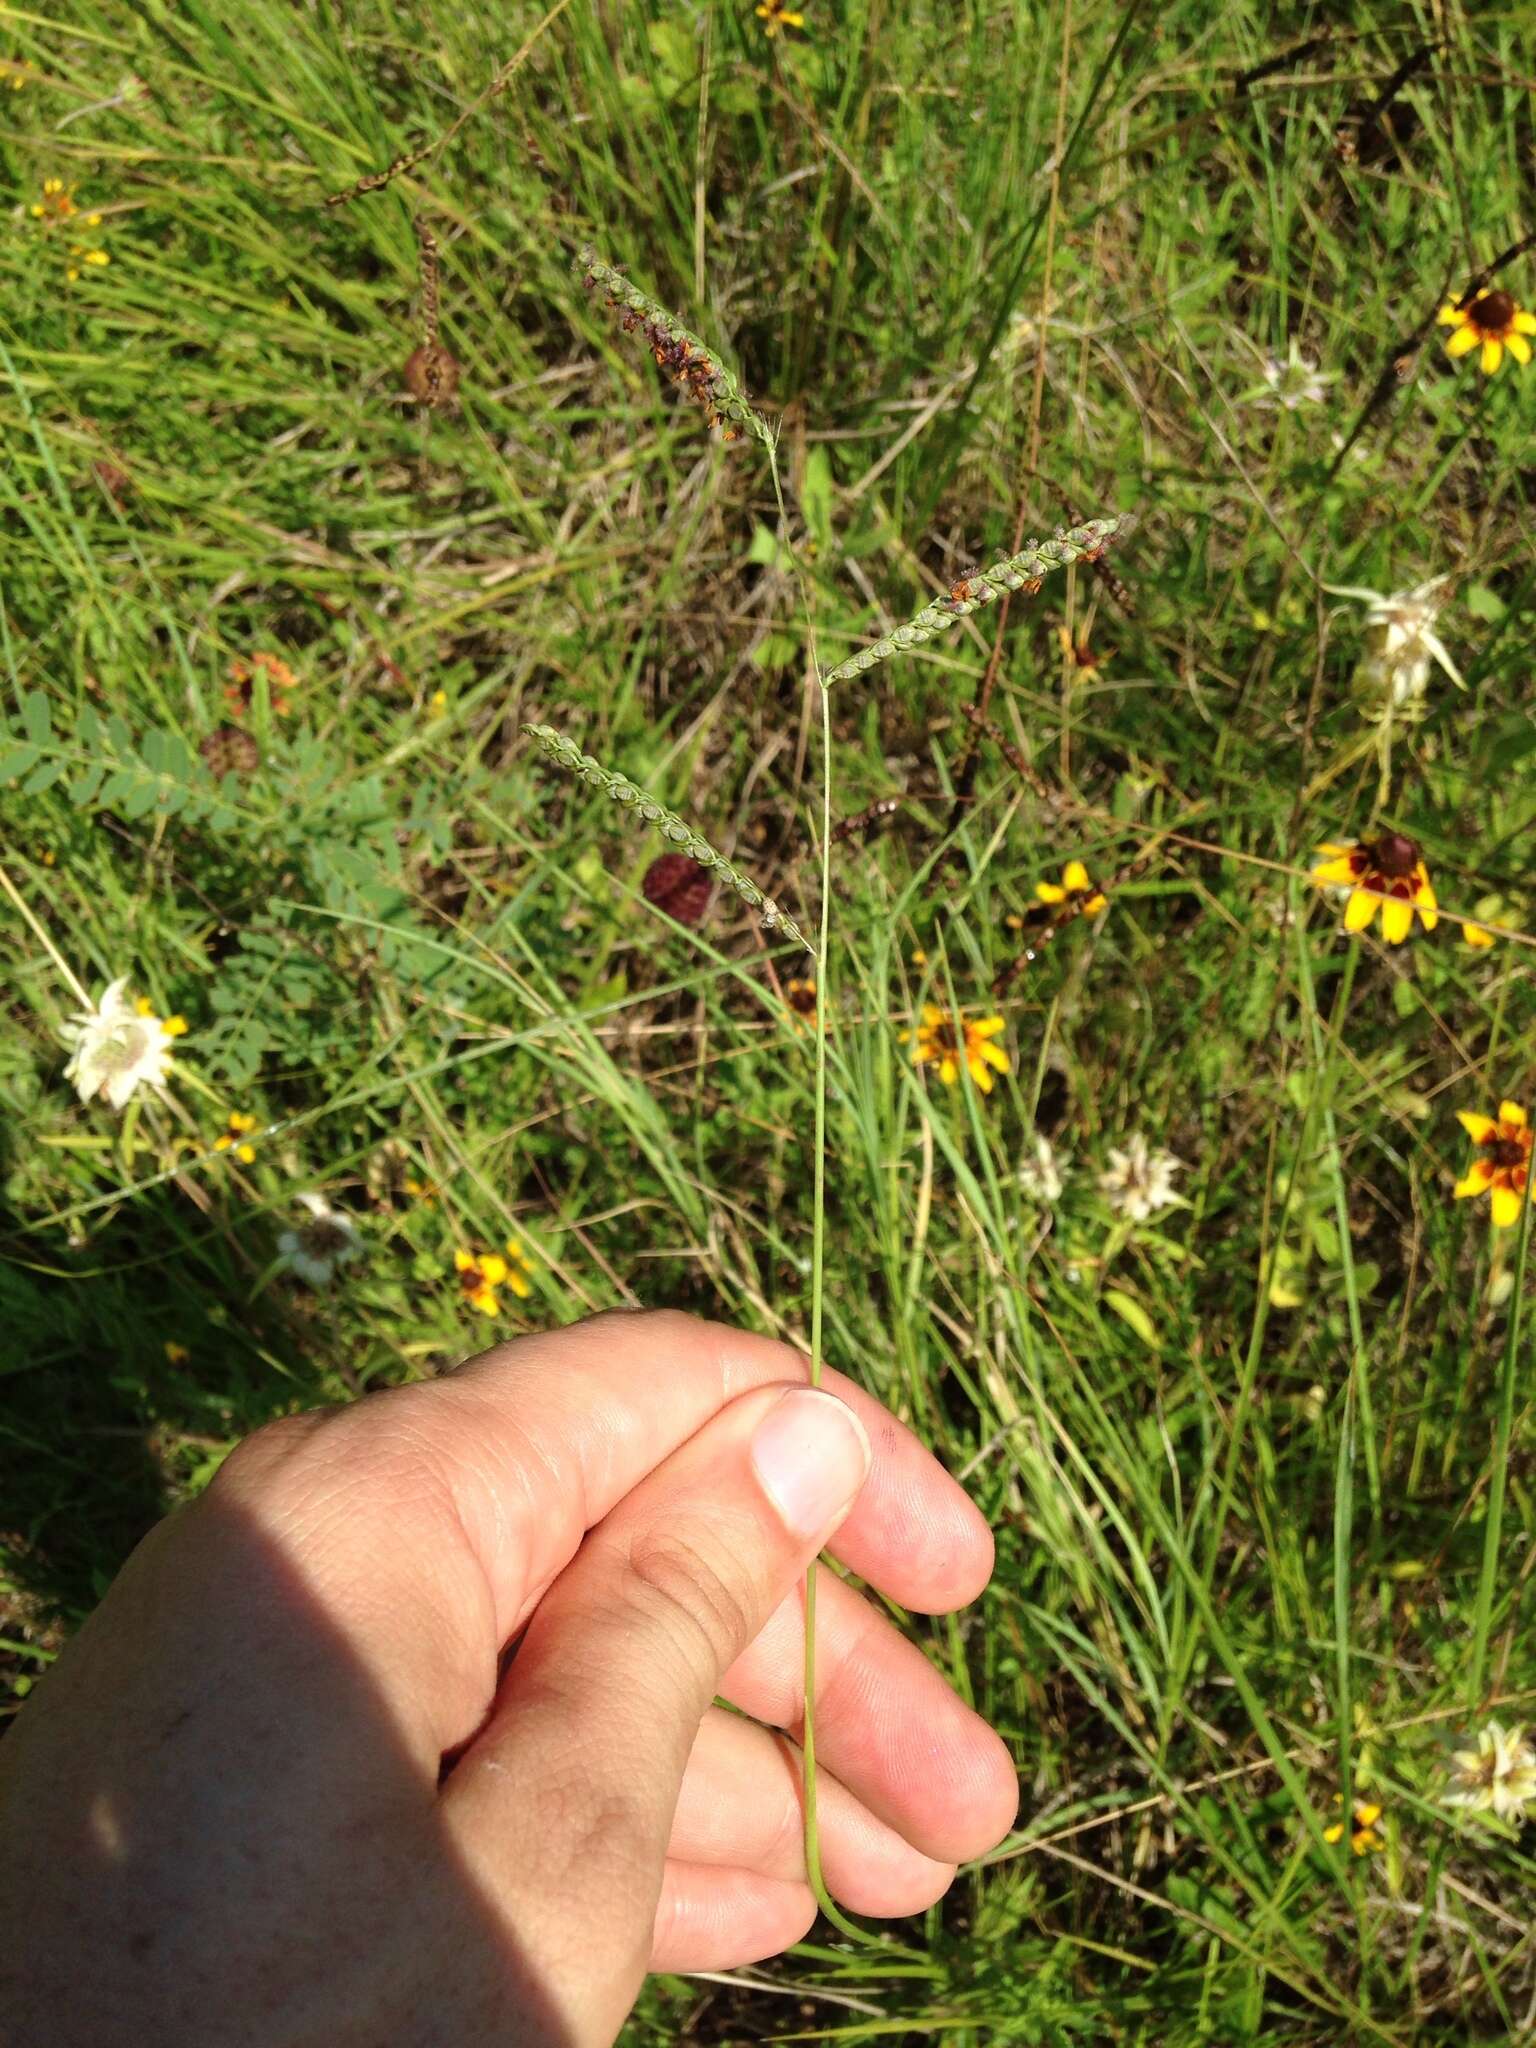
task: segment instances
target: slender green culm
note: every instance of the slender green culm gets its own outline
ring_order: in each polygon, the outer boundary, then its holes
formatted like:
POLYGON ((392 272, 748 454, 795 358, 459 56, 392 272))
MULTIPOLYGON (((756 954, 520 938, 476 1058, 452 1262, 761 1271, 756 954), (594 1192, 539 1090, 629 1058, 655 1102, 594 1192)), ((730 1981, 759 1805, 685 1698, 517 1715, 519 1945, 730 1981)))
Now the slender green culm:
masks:
POLYGON ((1047 573, 1077 561, 1096 559, 1127 523, 1123 518, 1113 517, 1087 522, 1030 544, 1013 557, 959 581, 949 596, 931 603, 891 634, 828 671, 822 680, 825 688, 861 673, 899 653, 921 645, 959 620, 1007 593, 1023 590, 1033 592, 1047 573))
POLYGON ((702 406, 711 425, 721 425, 726 439, 738 439, 746 430, 772 451, 774 444, 773 432, 748 401, 738 379, 721 363, 719 356, 660 303, 590 249, 582 251, 577 265, 588 288, 605 287, 610 305, 625 308, 622 324, 628 330, 640 328, 658 366, 702 406))
POLYGON ((627 778, 608 769, 592 757, 585 755, 570 739, 547 725, 529 724, 523 727, 553 762, 592 787, 604 790, 614 801, 634 811, 680 851, 713 873, 750 907, 758 911, 765 928, 813 951, 802 931, 752 881, 728 862, 685 820, 627 778))

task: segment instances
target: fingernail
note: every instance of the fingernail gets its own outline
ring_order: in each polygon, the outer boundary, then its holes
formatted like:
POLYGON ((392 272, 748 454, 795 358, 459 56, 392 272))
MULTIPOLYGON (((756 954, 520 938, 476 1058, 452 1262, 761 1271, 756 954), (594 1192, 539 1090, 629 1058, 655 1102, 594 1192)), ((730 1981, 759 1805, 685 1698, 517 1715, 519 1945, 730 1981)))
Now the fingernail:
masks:
POLYGON ((804 1388, 787 1391, 761 1422, 751 1440, 751 1458, 761 1484, 790 1532, 805 1540, 829 1532, 855 1498, 869 1470, 871 1455, 866 1433, 850 1409, 830 1394, 804 1388))

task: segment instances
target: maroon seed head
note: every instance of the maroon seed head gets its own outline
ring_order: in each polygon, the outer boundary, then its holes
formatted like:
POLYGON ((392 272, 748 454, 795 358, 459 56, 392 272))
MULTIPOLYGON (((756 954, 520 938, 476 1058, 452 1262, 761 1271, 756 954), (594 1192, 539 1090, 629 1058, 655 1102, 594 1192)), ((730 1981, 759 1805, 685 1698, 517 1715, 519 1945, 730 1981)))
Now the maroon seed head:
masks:
POLYGON ((1420 853, 1416 843, 1405 835, 1394 833, 1385 833, 1376 840, 1371 850, 1374 864, 1380 874, 1390 878, 1401 879, 1410 876, 1419 863, 1420 853))

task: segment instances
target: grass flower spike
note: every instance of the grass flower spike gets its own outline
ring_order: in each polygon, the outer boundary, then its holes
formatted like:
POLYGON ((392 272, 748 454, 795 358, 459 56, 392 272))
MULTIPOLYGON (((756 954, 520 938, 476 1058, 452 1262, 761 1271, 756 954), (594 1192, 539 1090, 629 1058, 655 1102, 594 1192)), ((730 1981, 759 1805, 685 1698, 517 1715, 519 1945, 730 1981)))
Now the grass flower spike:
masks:
POLYGON ((1536 1801, 1536 1753, 1519 1726, 1506 1730, 1498 1720, 1489 1720, 1478 1733, 1474 1746, 1455 1752, 1450 1787, 1444 1796, 1449 1806, 1490 1813, 1517 1826, 1524 1824, 1526 1806, 1536 1801))
POLYGON ((578 264, 587 288, 605 287, 608 305, 624 307, 621 325, 627 332, 639 327, 657 364, 703 408, 710 426, 721 426, 726 439, 739 439, 743 431, 749 432, 771 449, 774 435, 749 403, 739 382, 702 340, 683 326, 666 308, 590 249, 583 251, 578 264))
POLYGON ((893 633, 829 670, 823 678, 825 688, 859 674, 899 653, 921 645, 1004 594, 1022 590, 1033 594, 1046 574, 1080 560, 1097 560, 1125 523, 1113 517, 1088 522, 1029 545, 1012 558, 957 582, 949 595, 926 606, 893 633))
POLYGON ((1007 1053, 993 1041, 1006 1029, 1005 1018, 996 1015, 973 1021, 935 1005, 924 1004, 917 1032, 900 1034, 903 1043, 915 1039, 914 1059, 916 1064, 936 1063, 940 1081, 949 1087, 957 1083, 962 1062, 981 1093, 991 1092, 994 1071, 1006 1074, 1011 1066, 1007 1053))
POLYGON ((129 1002, 126 997, 127 977, 111 982, 93 1008, 77 1014, 63 1027, 62 1038, 73 1049, 65 1073, 84 1103, 101 1093, 115 1110, 122 1110, 140 1086, 165 1087, 174 1039, 187 1030, 180 1016, 164 1020, 152 1013, 147 1001, 129 1002))
POLYGON ((507 1287, 518 1299, 528 1299, 532 1290, 525 1273, 534 1270, 533 1263, 514 1240, 507 1240, 505 1257, 501 1253, 474 1254, 461 1249, 455 1252, 454 1261, 462 1292, 469 1303, 482 1314, 492 1318, 500 1313, 500 1288, 507 1287))
POLYGON ((785 937, 811 951, 810 945, 797 926, 762 891, 721 856, 687 822, 623 776, 609 770, 551 727, 531 724, 524 727, 551 760, 592 787, 604 790, 615 802, 635 812, 699 867, 711 871, 748 906, 758 911, 766 930, 782 932, 785 937))
POLYGON ((1447 303, 1437 315, 1437 323, 1453 329, 1446 342, 1447 353, 1455 359, 1480 347, 1480 365, 1485 375, 1493 375, 1499 370, 1505 350, 1522 366, 1531 360, 1530 336, 1536 335, 1536 315, 1520 307, 1512 295, 1501 289, 1481 291, 1467 301, 1447 303))
POLYGON ((1433 930, 1438 918, 1436 901, 1418 845, 1404 834, 1386 833, 1370 841, 1324 844, 1319 850, 1330 858, 1312 870, 1312 880, 1322 888, 1338 887, 1350 891, 1344 908, 1344 926, 1349 933, 1360 933, 1370 925, 1380 908, 1383 937, 1388 944, 1399 944, 1409 936, 1416 912, 1426 931, 1433 930))
POLYGON ((1457 1200, 1490 1194, 1492 1222, 1496 1228, 1508 1228, 1519 1220, 1522 1196, 1529 1190, 1536 1199, 1536 1190, 1530 1189, 1533 1137, 1526 1111, 1517 1102, 1502 1100, 1496 1118, 1459 1110, 1457 1117, 1478 1150, 1475 1158, 1452 1192, 1457 1200))
POLYGON ((319 1195, 304 1192, 297 1199, 308 1215, 308 1222, 280 1233, 276 1248, 285 1267, 313 1289, 329 1287, 338 1269, 362 1257, 363 1242, 351 1217, 319 1195))

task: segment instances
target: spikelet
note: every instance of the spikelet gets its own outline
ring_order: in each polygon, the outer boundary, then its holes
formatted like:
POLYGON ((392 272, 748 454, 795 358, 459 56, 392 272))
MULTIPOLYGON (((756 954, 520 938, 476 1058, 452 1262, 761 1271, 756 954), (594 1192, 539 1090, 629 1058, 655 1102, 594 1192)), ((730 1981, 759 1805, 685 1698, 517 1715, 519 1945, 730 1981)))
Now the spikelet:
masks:
POLYGON ((639 327, 657 364, 702 407, 711 426, 720 425, 727 440, 739 439, 744 429, 772 449, 772 432, 748 402, 740 384, 698 337, 685 328, 667 309, 588 248, 581 253, 578 266, 588 289, 601 285, 607 290, 607 304, 625 308, 621 324, 627 332, 639 327))
POLYGON ((627 778, 605 768, 600 762, 584 754, 571 740, 547 725, 529 724, 523 727, 553 762, 588 785, 605 791, 614 801, 635 812, 647 823, 653 825, 673 847, 712 873, 750 907, 758 911, 766 931, 777 932, 810 951, 814 950, 799 928, 755 884, 723 858, 689 824, 627 778))
POLYGON ((823 678, 825 688, 861 673, 901 652, 922 645, 953 624, 1009 592, 1024 590, 1033 595, 1046 573, 1080 560, 1096 560, 1110 542, 1128 523, 1119 517, 1089 521, 1033 543, 1010 559, 956 582, 949 596, 931 603, 888 637, 877 642, 828 671, 823 678))

